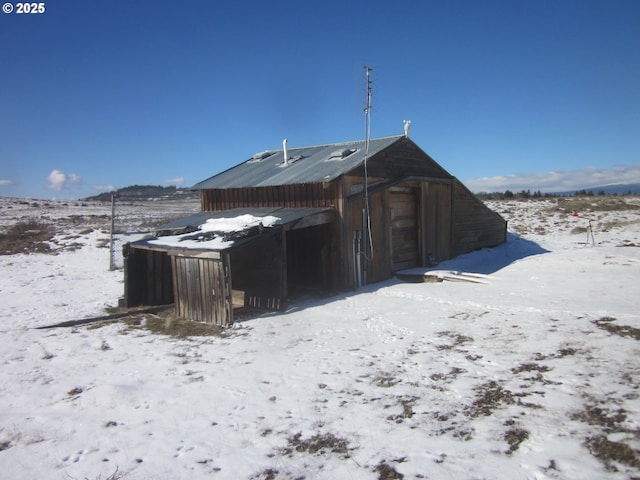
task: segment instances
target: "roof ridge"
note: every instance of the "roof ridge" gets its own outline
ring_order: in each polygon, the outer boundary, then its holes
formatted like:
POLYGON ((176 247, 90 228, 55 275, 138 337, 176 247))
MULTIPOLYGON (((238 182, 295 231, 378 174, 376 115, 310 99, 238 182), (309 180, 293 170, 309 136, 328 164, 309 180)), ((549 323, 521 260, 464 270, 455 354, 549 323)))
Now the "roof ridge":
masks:
MULTIPOLYGON (((358 143, 362 143, 366 142, 365 138, 360 140, 346 141, 342 142, 312 145, 295 147, 287 147, 288 151, 299 149, 303 149, 324 147, 328 147, 330 146, 335 147, 352 144, 358 143)), ((394 138, 400 138, 405 136, 401 134, 399 135, 392 135, 381 137, 377 137, 369 139, 369 141, 384 140, 394 138)), ((273 149, 266 150, 270 152, 274 152, 283 151, 283 148, 273 149)))

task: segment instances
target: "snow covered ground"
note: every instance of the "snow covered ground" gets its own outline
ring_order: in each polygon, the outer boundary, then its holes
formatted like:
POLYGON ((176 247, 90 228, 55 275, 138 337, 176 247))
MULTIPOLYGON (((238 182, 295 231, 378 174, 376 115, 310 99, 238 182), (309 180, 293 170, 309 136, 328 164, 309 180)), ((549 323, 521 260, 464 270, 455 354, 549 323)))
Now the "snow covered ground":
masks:
MULTIPOLYGON (((478 251, 436 266, 440 269, 484 274, 486 282, 405 283, 392 280, 335 297, 296 304, 286 313, 269 314, 237 323, 221 335, 182 337, 161 334, 144 327, 157 320, 152 313, 133 321, 48 329, 36 327, 102 314, 107 306, 115 306, 123 290, 122 271, 109 271, 108 218, 110 206, 34 202, 0 199, 0 232, 29 216, 59 226, 51 245, 57 253, 0 255, 0 477, 15 479, 427 479, 628 479, 640 477, 640 198, 579 199, 488 202, 510 222, 509 241, 500 247, 478 251)), ((128 219, 158 220, 165 215, 143 204, 130 208, 128 219)))

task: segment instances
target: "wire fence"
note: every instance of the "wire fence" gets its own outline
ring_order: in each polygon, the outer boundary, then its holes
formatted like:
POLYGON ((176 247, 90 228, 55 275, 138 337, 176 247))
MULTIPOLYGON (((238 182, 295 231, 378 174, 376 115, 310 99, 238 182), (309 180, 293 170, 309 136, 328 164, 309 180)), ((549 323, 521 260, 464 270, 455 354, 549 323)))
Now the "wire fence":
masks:
POLYGON ((109 267, 111 270, 120 269, 124 267, 123 247, 128 243, 142 239, 147 235, 153 234, 160 226, 173 220, 187 216, 200 211, 200 204, 198 196, 187 195, 183 198, 154 199, 129 197, 120 197, 113 195, 111 203, 110 228, 110 263, 109 267))

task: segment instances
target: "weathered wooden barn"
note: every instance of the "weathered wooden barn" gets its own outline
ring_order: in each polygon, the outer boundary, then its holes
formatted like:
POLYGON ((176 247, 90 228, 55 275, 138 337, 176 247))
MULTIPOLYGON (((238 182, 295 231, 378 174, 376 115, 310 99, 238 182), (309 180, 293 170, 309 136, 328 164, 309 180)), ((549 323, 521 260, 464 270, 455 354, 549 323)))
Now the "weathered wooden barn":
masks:
POLYGON ((313 289, 328 292, 344 291, 390 278, 394 272, 413 267, 426 267, 476 249, 498 245, 506 240, 506 221, 489 209, 464 186, 406 136, 393 136, 362 141, 297 148, 286 148, 262 152, 245 161, 194 186, 201 194, 201 213, 163 226, 158 238, 129 244, 125 250, 125 302, 128 306, 176 303, 177 315, 195 320, 220 324, 233 323, 234 304, 273 309, 283 309, 288 299, 297 292, 313 289), (221 230, 216 221, 249 218, 254 224, 221 230))

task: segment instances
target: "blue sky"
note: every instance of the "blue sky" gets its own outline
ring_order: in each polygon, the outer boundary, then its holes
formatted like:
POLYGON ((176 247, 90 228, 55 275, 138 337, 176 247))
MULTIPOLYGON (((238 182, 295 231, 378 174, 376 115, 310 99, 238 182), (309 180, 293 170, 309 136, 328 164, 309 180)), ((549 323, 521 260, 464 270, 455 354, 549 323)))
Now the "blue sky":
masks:
POLYGON ((412 121, 410 137, 427 153, 476 192, 523 188, 550 191, 640 180, 640 0, 373 1, 304 1, 134 0, 48 0, 43 14, 0 14, 0 196, 73 199, 132 184, 191 185, 267 149, 280 148, 284 137, 292 147, 356 140, 365 137, 364 109, 366 98, 365 66, 372 67, 373 104, 370 133, 374 137, 402 134, 404 118, 412 121))

